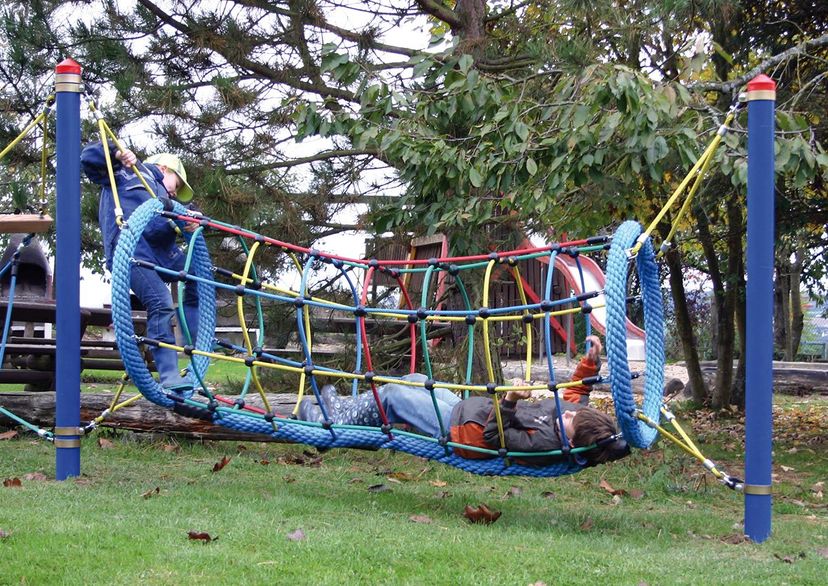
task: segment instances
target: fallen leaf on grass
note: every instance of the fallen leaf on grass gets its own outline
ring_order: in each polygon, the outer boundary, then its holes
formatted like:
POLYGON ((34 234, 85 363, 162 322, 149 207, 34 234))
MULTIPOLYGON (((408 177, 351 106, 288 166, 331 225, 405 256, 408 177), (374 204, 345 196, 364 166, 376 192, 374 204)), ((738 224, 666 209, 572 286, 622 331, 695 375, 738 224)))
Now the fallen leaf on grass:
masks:
POLYGON ((165 453, 169 453, 178 451, 180 448, 178 445, 174 444, 163 444, 162 449, 165 453))
POLYGON ((475 508, 468 505, 465 506, 463 515, 472 523, 489 524, 493 523, 503 514, 499 511, 493 511, 484 504, 482 504, 475 508))
POLYGON ((286 535, 287 539, 291 541, 301 541, 306 539, 306 536, 303 530, 300 528, 286 535))
POLYGON ((199 540, 205 543, 209 543, 212 541, 218 540, 218 537, 212 538, 208 533, 204 532, 188 531, 188 538, 191 540, 199 540))
POLYGON ((40 472, 34 472, 32 473, 28 473, 23 476, 24 480, 31 481, 45 481, 49 478, 44 474, 40 472))
POLYGON ((266 459, 260 459, 262 460, 258 460, 257 463, 262 464, 260 465, 266 466, 270 464, 270 461, 266 459))
POLYGON ((598 485, 609 493, 614 496, 621 495, 625 495, 626 491, 622 489, 616 489, 609 484, 606 480, 602 479, 598 485))
POLYGON ((429 481, 429 484, 435 487, 443 487, 447 486, 447 482, 440 480, 431 480, 433 481, 429 481))
POLYGON ((637 489, 633 489, 629 491, 629 496, 632 498, 637 500, 643 498, 645 494, 643 490, 637 489))
POLYGON ((283 481, 286 483, 291 483, 296 482, 296 478, 288 475, 283 477, 283 481))
POLYGON ((18 436, 18 432, 14 430, 13 430, 8 431, 3 433, 0 433, 0 441, 12 439, 18 436))
POLYGON ((793 564, 799 559, 804 559, 806 556, 804 552, 800 552, 799 554, 791 556, 781 556, 777 554, 773 554, 775 558, 785 563, 789 564, 793 564))
POLYGON ((409 520, 416 523, 425 524, 430 524, 433 522, 431 518, 425 515, 414 515, 410 517, 409 516, 409 520))
POLYGON ((153 496, 160 494, 160 488, 158 487, 153 488, 155 489, 151 489, 141 494, 141 496, 145 499, 151 498, 153 496))
POLYGON ((541 493, 541 497, 548 499, 552 499, 556 498, 556 494, 552 491, 545 491, 541 493))
POLYGON ((222 470, 231 460, 231 458, 226 456, 223 456, 221 460, 215 464, 214 465, 212 469, 213 472, 218 472, 222 470))
POLYGON ((510 487, 510 488, 504 496, 506 498, 514 497, 522 495, 523 490, 519 487, 512 486, 514 487, 510 487))
POLYGON ((407 481, 412 480, 412 476, 405 472, 393 472, 389 474, 388 473, 387 478, 398 482, 403 481, 407 481))
POLYGON ((0 539, 5 539, 11 536, 11 532, 8 532, 2 529, 0 529, 0 539))
POLYGON ((289 465, 316 466, 320 466, 322 461, 322 457, 309 455, 310 454, 306 452, 301 455, 293 455, 283 456, 278 459, 278 463, 285 465, 289 465))
POLYGON ((22 487, 22 483, 19 478, 8 478, 3 480, 3 486, 9 488, 18 488, 22 487))
POLYGON ((590 517, 588 517, 581 523, 580 528, 583 531, 588 531, 593 527, 594 523, 593 519, 590 517))
POLYGON ((112 441, 108 440, 105 438, 99 437, 98 440, 98 444, 101 449, 110 449, 114 448, 114 445, 112 441))
POLYGON ((790 472, 795 470, 795 468, 783 465, 781 465, 780 468, 785 472, 790 472))
POLYGON ((391 483, 400 484, 402 484, 402 481, 396 478, 391 477, 387 477, 386 480, 391 483))
POLYGON ((620 494, 616 494, 612 496, 611 504, 613 505, 617 505, 621 503, 622 501, 620 494))
POLYGON ((720 541, 730 544, 737 545, 751 542, 750 538, 742 533, 738 533, 732 535, 726 536, 721 538, 720 541))
POLYGON ((444 499, 448 498, 452 496, 450 492, 448 491, 439 491, 435 496, 440 499, 444 499))
POLYGON ((377 493, 387 492, 393 490, 385 484, 377 484, 375 485, 369 486, 367 490, 370 492, 377 493))

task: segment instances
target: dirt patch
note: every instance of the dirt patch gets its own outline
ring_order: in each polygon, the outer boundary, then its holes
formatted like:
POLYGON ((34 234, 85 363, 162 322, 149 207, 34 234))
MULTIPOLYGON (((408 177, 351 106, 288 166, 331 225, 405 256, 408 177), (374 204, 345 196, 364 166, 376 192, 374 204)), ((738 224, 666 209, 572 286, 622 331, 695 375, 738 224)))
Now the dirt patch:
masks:
MULTIPOLYGON (((578 363, 574 358, 567 361, 565 357, 555 356, 553 358, 555 381, 560 382, 569 381, 578 363)), ((502 365, 505 379, 518 378, 526 378, 525 361, 503 361, 502 365)), ((687 369, 681 364, 666 364, 664 370, 664 383, 676 378, 686 385, 688 380, 687 369)), ((640 373, 640 376, 632 380, 633 393, 643 393, 645 381, 644 373, 646 364, 642 361, 630 361, 629 366, 631 373, 640 373)), ((546 362, 533 362, 530 380, 548 382, 550 378, 546 362)), ((610 395, 609 385, 605 383, 593 386, 593 396, 597 398, 610 395)), ((602 376, 608 377, 608 367, 604 359, 600 372, 602 376)))

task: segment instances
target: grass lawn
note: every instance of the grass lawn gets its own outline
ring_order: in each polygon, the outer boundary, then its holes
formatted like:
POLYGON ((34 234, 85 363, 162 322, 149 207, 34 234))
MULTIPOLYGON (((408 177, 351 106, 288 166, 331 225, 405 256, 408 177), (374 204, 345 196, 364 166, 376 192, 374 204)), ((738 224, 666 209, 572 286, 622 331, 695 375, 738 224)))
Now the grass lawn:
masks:
MULTIPOLYGON (((55 483, 53 446, 25 434, 0 442, 0 489, 0 584, 342 584, 649 584, 825 584, 828 567, 828 522, 823 491, 828 469, 826 447, 827 399, 784 399, 777 408, 773 534, 767 542, 753 545, 742 537, 743 497, 719 485, 687 456, 664 442, 619 462, 558 479, 480 477, 400 453, 334 450, 319 455, 313 448, 281 444, 154 441, 132 434, 101 431, 83 442, 81 479, 55 483), (472 524, 463 515, 464 507, 482 504, 503 514, 491 525, 472 524), (225 457, 231 458, 222 469, 214 471, 225 457)), ((701 411, 687 414, 704 451, 732 474, 741 476, 743 426, 737 415, 701 411)))

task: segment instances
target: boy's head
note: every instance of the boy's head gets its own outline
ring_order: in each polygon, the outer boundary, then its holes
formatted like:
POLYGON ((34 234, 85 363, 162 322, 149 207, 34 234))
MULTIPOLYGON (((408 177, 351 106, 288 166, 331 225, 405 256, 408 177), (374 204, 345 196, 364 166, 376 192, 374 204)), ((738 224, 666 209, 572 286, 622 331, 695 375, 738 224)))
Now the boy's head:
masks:
POLYGON ((622 458, 630 453, 629 445, 622 439, 616 439, 612 437, 616 434, 615 422, 609 415, 591 407, 584 407, 574 413, 574 418, 572 423, 573 431, 571 438, 574 447, 580 447, 598 444, 596 448, 580 453, 586 459, 588 467, 622 458))
POLYGON ((182 203, 187 203, 193 199, 193 191, 187 180, 187 175, 183 165, 178 156, 170 153, 159 153, 148 158, 146 162, 156 165, 162 172, 164 176, 163 182, 165 187, 170 195, 174 195, 176 200, 182 203))

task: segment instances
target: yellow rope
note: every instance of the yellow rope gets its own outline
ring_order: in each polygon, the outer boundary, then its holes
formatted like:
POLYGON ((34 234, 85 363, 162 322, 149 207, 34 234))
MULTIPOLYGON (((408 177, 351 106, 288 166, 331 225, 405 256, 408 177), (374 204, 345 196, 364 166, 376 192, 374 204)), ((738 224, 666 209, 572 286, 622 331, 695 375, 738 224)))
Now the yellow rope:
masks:
POLYGON ((644 242, 649 238, 656 227, 685 190, 694 177, 702 168, 707 169, 706 162, 711 159, 719 145, 728 127, 735 116, 735 109, 731 109, 724 122, 720 127, 713 139, 686 176, 667 201, 655 218, 641 234, 638 238, 636 243, 630 251, 631 256, 637 254, 644 242))
MULTIPOLYGON (((115 210, 116 224, 121 227, 124 223, 123 216, 123 209, 120 204, 120 201, 115 184, 114 172, 114 168, 109 151, 107 136, 109 136, 118 151, 125 152, 125 148, 103 118, 101 114, 96 108, 91 99, 88 104, 91 111, 94 113, 97 120, 106 162, 115 205, 115 210)), ((137 165, 132 165, 130 168, 142 184, 149 195, 157 199, 157 195, 147 182, 137 165)), ((180 236, 181 234, 180 229, 172 222, 180 236)))
MULTIPOLYGON (((718 479, 724 479, 728 476, 716 467, 715 463, 705 457, 689 438, 681 427, 676 421, 674 417, 669 419, 671 424, 686 441, 686 442, 667 430, 657 422, 652 420, 640 411, 636 411, 637 418, 643 421, 649 426, 659 431, 659 433, 670 440, 687 454, 697 459, 709 471, 718 479)), ((663 407, 661 412, 664 413, 663 407)))
POLYGON ((9 152, 25 137, 32 131, 32 129, 39 125, 46 115, 46 110, 37 115, 24 129, 19 135, 0 152, 0 161, 9 152))
POLYGON ((46 198, 46 174, 48 158, 48 116, 45 115, 48 113, 48 108, 43 111, 42 126, 42 138, 41 161, 40 203, 40 215, 45 216, 48 211, 48 206, 46 198))

